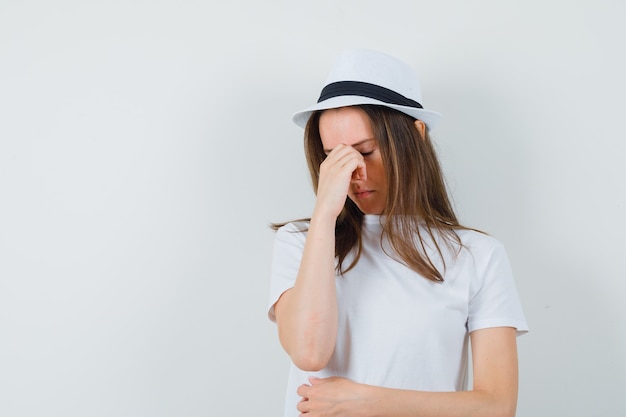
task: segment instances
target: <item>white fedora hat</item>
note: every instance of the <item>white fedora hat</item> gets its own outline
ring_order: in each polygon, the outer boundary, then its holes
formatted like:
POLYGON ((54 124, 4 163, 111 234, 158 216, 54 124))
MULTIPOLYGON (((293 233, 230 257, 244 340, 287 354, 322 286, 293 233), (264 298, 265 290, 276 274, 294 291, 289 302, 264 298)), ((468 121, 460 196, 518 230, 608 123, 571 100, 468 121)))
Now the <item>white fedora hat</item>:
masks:
POLYGON ((314 111, 364 104, 385 106, 402 112, 422 121, 431 129, 442 118, 441 114, 423 108, 420 84, 416 74, 408 65, 393 57, 380 52, 362 49, 349 49, 340 54, 334 63, 331 69, 325 85, 316 104, 298 112, 293 115, 293 120, 299 127, 305 127, 308 120, 314 111))

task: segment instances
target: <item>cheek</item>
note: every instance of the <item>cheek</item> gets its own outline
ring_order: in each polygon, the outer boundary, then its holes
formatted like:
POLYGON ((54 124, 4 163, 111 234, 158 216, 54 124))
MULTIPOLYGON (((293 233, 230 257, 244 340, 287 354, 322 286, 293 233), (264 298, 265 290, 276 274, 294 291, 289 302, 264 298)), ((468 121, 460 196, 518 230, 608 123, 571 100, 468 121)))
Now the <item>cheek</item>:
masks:
POLYGON ((372 179, 378 182, 386 182, 386 178, 385 171, 383 166, 382 161, 374 161, 367 165, 368 177, 371 175, 372 179))

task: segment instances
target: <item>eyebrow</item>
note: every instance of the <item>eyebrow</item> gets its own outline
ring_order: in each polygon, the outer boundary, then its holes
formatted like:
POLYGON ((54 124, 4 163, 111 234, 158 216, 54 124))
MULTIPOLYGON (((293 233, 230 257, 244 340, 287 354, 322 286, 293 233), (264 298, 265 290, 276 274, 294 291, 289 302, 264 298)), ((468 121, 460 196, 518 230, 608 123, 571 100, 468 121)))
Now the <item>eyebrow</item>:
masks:
MULTIPOLYGON (((368 138, 354 144, 353 144, 349 146, 355 147, 359 146, 367 142, 376 140, 374 139, 376 138, 368 138)), ((331 152, 333 150, 324 148, 324 152, 327 154, 331 152)))

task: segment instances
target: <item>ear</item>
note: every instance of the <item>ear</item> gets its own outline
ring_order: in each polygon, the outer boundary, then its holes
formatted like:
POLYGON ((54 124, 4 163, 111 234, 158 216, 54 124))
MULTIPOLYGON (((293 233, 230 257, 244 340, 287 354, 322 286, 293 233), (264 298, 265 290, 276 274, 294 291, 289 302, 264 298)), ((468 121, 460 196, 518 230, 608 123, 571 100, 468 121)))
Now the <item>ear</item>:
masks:
POLYGON ((426 131, 426 126, 424 122, 420 120, 415 120, 414 125, 415 123, 415 126, 420 133, 421 136, 424 140, 426 131))

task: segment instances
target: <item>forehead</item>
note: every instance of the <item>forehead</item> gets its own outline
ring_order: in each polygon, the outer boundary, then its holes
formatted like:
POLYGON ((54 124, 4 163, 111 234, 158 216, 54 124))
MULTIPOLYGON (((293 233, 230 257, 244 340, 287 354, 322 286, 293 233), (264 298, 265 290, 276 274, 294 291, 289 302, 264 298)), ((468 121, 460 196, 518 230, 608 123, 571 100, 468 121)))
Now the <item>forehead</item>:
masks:
POLYGON ((374 133, 369 119, 366 113, 361 109, 357 107, 341 107, 341 108, 325 110, 321 115, 319 121, 319 129, 322 142, 324 149, 329 150, 340 144, 344 144, 353 146, 374 140, 374 133))

